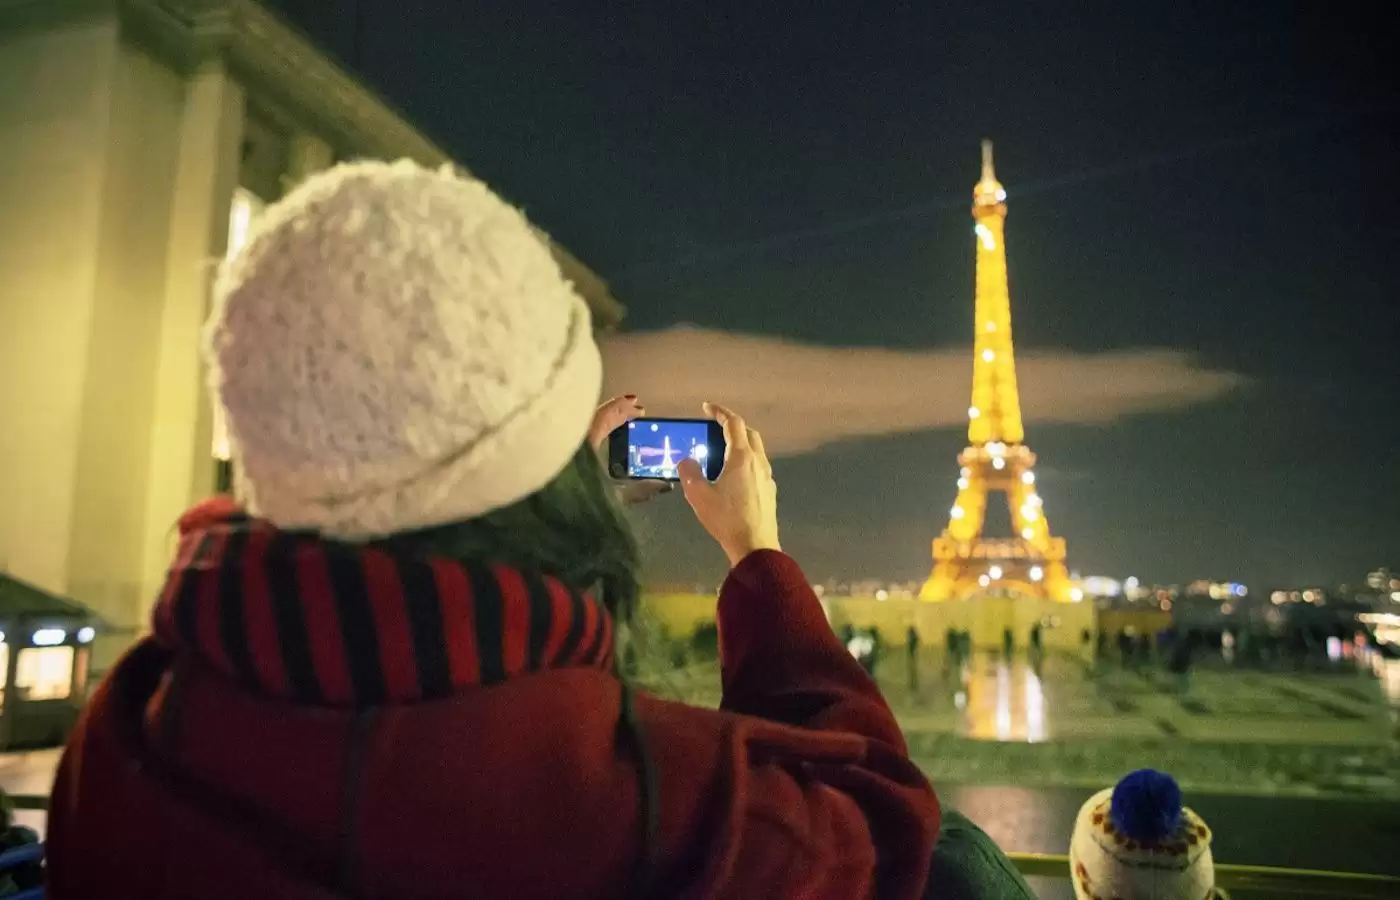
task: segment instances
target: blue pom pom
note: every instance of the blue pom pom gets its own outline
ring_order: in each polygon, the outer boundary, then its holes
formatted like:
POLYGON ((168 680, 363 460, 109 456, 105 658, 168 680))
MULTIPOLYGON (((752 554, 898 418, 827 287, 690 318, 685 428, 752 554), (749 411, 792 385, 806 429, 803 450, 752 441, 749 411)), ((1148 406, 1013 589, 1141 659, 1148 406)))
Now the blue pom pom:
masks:
POLYGON ((1141 769, 1128 774, 1113 789, 1110 806, 1110 818, 1115 828, 1131 839, 1146 842, 1160 841, 1173 833, 1182 819, 1181 791, 1172 776, 1150 769, 1141 769))

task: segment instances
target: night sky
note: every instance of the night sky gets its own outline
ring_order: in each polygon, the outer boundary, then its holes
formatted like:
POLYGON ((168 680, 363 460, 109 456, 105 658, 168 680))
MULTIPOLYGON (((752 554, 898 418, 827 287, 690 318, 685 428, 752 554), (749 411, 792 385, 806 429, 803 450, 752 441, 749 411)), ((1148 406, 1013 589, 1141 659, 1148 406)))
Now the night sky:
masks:
MULTIPOLYGON (((359 27, 347 1, 285 0, 276 5, 453 154, 606 278, 629 311, 624 334, 606 349, 612 387, 639 391, 654 413, 689 414, 704 393, 742 409, 776 448, 784 544, 813 576, 921 578, 954 496, 971 367, 974 238, 968 210, 983 136, 996 142, 997 173, 1009 192, 1008 244, 1013 316, 1029 434, 1051 529, 1067 538, 1073 569, 1170 583, 1201 577, 1242 579, 1256 586, 1362 581, 1368 568, 1400 565, 1400 101, 1384 4, 1002 2, 930 12, 931 4, 797 4, 647 3, 601 16, 598 5, 359 0, 359 27)), ((723 560, 674 495, 639 516, 652 582, 718 581, 723 560)))

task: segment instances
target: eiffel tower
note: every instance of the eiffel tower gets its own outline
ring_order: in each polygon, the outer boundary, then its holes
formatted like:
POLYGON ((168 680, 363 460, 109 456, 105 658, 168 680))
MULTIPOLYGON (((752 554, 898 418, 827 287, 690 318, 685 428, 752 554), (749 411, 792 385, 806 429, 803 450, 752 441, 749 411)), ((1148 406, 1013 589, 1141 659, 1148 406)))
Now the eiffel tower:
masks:
POLYGON ((976 224, 976 286, 973 388, 969 411, 969 444, 959 456, 958 494, 946 529, 933 542, 934 567, 919 596, 928 601, 956 600, 986 594, 1017 595, 1068 602, 1082 600, 1082 592, 1070 581, 1065 564, 1066 548, 1063 538, 1052 537, 1036 485, 1035 454, 1025 445, 1014 360, 1004 234, 1007 211, 1005 190, 994 175, 991 141, 982 142, 982 175, 974 190, 972 214, 976 224), (988 495, 993 490, 1006 494, 1015 536, 1008 539, 985 538, 983 532, 988 495))

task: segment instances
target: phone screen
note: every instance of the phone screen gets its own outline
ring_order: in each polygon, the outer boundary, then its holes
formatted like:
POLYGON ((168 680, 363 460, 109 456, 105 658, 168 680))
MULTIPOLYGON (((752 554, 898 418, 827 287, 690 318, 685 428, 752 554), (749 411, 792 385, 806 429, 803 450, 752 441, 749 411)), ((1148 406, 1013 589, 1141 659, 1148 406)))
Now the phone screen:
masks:
POLYGON ((723 463, 724 446, 721 428, 713 420, 644 418, 631 421, 612 434, 609 449, 609 470, 613 476, 631 479, 678 480, 677 466, 688 457, 698 462, 711 480, 718 476, 723 463))

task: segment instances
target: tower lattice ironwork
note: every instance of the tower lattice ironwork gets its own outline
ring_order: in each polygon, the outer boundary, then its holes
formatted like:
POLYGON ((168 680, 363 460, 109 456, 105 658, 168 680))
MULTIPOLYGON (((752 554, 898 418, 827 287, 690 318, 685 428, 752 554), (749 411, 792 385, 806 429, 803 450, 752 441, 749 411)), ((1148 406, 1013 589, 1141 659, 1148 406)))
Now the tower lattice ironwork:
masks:
POLYGON ((1006 192, 994 175, 991 141, 982 142, 982 175, 974 190, 972 214, 976 224, 976 286, 973 384, 969 419, 969 445, 959 456, 958 494, 946 530, 933 541, 934 570, 921 591, 921 599, 935 601, 964 598, 996 590, 1071 602, 1081 598, 1067 573, 1065 540, 1052 536, 1036 486, 1035 455, 1025 444, 1015 368, 1005 247, 1006 192), (1004 492, 1010 508, 1013 536, 1005 539, 983 537, 989 492, 1004 492))

